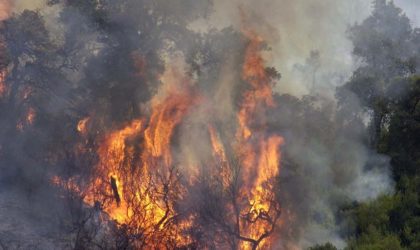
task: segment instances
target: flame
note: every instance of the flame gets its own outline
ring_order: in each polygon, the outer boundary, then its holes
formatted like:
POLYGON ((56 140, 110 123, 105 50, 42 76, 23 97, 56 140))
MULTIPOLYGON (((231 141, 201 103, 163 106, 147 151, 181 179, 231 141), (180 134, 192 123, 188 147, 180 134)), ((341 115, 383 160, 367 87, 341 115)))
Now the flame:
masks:
POLYGON ((28 125, 32 125, 34 122, 36 117, 36 113, 34 109, 33 108, 29 108, 26 116, 26 122, 28 125))
POLYGON ((240 111, 238 113, 238 121, 240 128, 238 132, 237 137, 248 139, 252 133, 250 127, 253 118, 261 104, 265 104, 267 106, 274 106, 274 102, 272 96, 272 91, 269 78, 266 73, 265 66, 265 62, 262 56, 259 52, 263 43, 263 39, 252 31, 247 31, 243 33, 248 37, 250 41, 245 54, 245 60, 242 71, 242 78, 251 85, 251 88, 243 94, 244 101, 242 103, 240 111))
POLYGON ((169 96, 162 103, 158 103, 153 106, 153 113, 151 117, 149 126, 145 132, 146 147, 153 157, 162 157, 166 165, 170 167, 172 160, 170 149, 170 142, 175 128, 182 120, 191 105, 191 100, 194 98, 188 94, 180 93, 176 93, 169 96))
MULTIPOLYGON (((200 180, 199 175, 206 175, 211 180, 221 180, 221 192, 234 194, 225 204, 226 220, 218 224, 229 224, 216 230, 233 237, 238 249, 268 249, 273 247, 274 237, 270 237, 280 223, 281 208, 275 193, 276 178, 279 174, 281 157, 280 147, 284 142, 280 135, 268 133, 266 129, 266 114, 268 109, 275 106, 273 98, 271 78, 266 74, 265 66, 266 62, 261 54, 263 39, 253 32, 245 30, 244 34, 249 41, 242 68, 242 81, 247 84, 236 115, 237 128, 233 141, 224 142, 223 133, 213 124, 207 124, 208 138, 202 138, 210 144, 212 162, 206 163, 206 167, 192 166, 186 167, 197 170, 191 172, 188 180, 184 180, 172 147, 177 136, 177 128, 186 121, 196 105, 210 105, 200 95, 194 82, 177 67, 168 66, 161 78, 162 86, 149 103, 150 114, 134 119, 123 126, 108 132, 99 141, 97 151, 99 158, 92 177, 84 188, 72 185, 66 188, 85 194, 84 201, 92 206, 96 202, 101 202, 103 211, 120 225, 128 225, 128 234, 137 237, 134 244, 136 248, 157 249, 188 248, 194 241, 192 232, 200 219, 197 212, 180 210, 179 203, 188 197, 190 187, 200 180), (236 228, 229 231, 225 228, 236 228)), ((78 121, 77 130, 82 134, 86 133, 89 121, 95 117, 88 117, 78 121)), ((136 62, 143 76, 144 64, 142 60, 136 62)), ((62 187, 62 181, 54 178, 53 183, 62 187)), ((225 249, 228 243, 216 243, 225 249)), ((217 242, 224 242, 221 237, 217 242)))
POLYGON ((216 162, 216 171, 212 171, 217 175, 220 175, 222 180, 223 187, 226 189, 228 188, 231 181, 232 174, 230 166, 226 155, 225 148, 220 138, 219 134, 218 134, 213 126, 209 126, 209 130, 210 138, 213 149, 213 154, 215 158, 216 162))
POLYGON ((51 183, 57 186, 61 187, 70 192, 77 193, 81 193, 81 191, 79 185, 77 185, 75 179, 73 178, 67 181, 64 180, 58 176, 53 176, 51 179, 51 183))
POLYGON ((83 135, 85 135, 87 132, 87 126, 90 119, 90 117, 87 117, 82 119, 78 122, 77 127, 77 131, 81 133, 83 135))
POLYGON ((98 200, 103 200, 106 205, 104 209, 110 216, 120 223, 125 223, 129 218, 132 212, 125 201, 124 197, 120 197, 121 201, 117 204, 115 197, 114 191, 117 191, 118 195, 124 195, 123 185, 120 183, 122 180, 122 174, 126 170, 125 158, 131 156, 132 150, 126 146, 126 140, 137 134, 142 127, 142 121, 138 120, 135 120, 122 129, 114 132, 107 136, 104 141, 100 146, 98 150, 98 155, 100 156, 100 160, 96 168, 98 175, 96 179, 92 180, 92 186, 88 188, 91 190, 85 198, 86 202, 92 205, 98 200), (111 179, 113 177, 116 181, 117 190, 112 190, 111 179))
POLYGON ((140 119, 132 122, 123 128, 110 133, 101 144, 98 150, 100 161, 96 168, 97 178, 91 181, 90 194, 84 200, 90 204, 101 199, 105 205, 103 210, 120 224, 130 224, 136 234, 140 229, 144 235, 152 235, 143 241, 154 248, 161 244, 159 236, 166 234, 170 237, 176 238, 178 242, 188 243, 188 238, 176 232, 190 226, 192 222, 181 220, 175 227, 169 222, 175 215, 173 204, 169 197, 179 197, 184 191, 176 185, 177 174, 172 164, 171 140, 175 129, 195 101, 195 97, 188 92, 180 91, 173 93, 168 93, 166 97, 152 100, 152 113, 148 122, 140 119))
POLYGON ((275 228, 281 213, 281 207, 276 201, 274 190, 275 177, 279 175, 280 157, 280 147, 283 143, 283 138, 278 135, 268 135, 265 128, 266 119, 265 114, 267 109, 274 106, 271 80, 268 76, 265 69, 265 61, 260 51, 264 41, 261 37, 251 30, 244 29, 243 32, 249 41, 245 54, 244 63, 242 69, 242 79, 249 84, 248 88, 243 94, 243 99, 237 114, 238 128, 236 135, 236 154, 239 155, 243 169, 242 174, 243 182, 246 183, 240 190, 242 196, 238 202, 243 202, 240 211, 242 216, 239 224, 239 233, 242 238, 246 239, 241 242, 240 249, 268 249, 272 247, 273 242, 266 236, 271 234, 275 228))
POLYGON ((36 112, 34 108, 30 107, 29 107, 26 112, 25 117, 20 119, 17 123, 16 128, 18 131, 22 131, 27 127, 31 126, 35 122, 36 116, 36 112))

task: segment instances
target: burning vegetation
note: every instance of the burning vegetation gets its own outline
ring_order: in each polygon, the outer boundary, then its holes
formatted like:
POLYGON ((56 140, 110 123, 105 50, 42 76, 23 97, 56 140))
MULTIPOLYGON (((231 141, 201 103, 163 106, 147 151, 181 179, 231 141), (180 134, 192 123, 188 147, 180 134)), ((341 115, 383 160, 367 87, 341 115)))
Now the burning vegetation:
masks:
MULTIPOLYGON (((250 31, 250 35, 244 37, 247 41, 243 63, 242 77, 244 89, 239 98, 239 105, 236 117, 236 132, 231 141, 223 140, 216 124, 202 124, 202 121, 190 121, 189 116, 204 106, 210 109, 208 115, 212 114, 211 108, 217 104, 206 98, 201 94, 196 82, 182 73, 186 69, 179 69, 179 66, 167 64, 166 70, 161 77, 162 87, 149 103, 150 114, 136 118, 117 128, 97 137, 97 149, 98 161, 83 187, 76 187, 64 183, 58 177, 54 177, 54 183, 68 187, 80 195, 87 204, 100 207, 120 228, 124 228, 131 245, 137 248, 155 249, 194 248, 213 248, 264 249, 273 247, 274 239, 273 234, 281 222, 282 211, 280 202, 276 194, 276 179, 279 175, 281 155, 280 148, 284 141, 280 135, 269 133, 266 128, 266 113, 268 109, 275 106, 272 95, 272 87, 276 80, 268 74, 261 51, 263 39, 250 31), (175 155, 180 134, 177 128, 186 121, 196 123, 208 131, 201 140, 208 144, 206 155, 210 156, 206 162, 184 166, 188 162, 175 155), (195 204, 190 201, 197 195, 201 196, 201 202, 195 204)), ((83 136, 90 133, 88 123, 98 117, 93 116, 84 118, 78 122, 77 129, 83 136)))
MULTIPOLYGON (((366 145, 366 110, 362 110, 352 94, 344 93, 340 102, 314 93, 299 97, 279 93, 278 83, 285 84, 276 68, 272 67, 270 41, 276 40, 271 26, 256 18, 247 4, 236 9, 240 25, 198 32, 201 21, 208 19, 213 7, 213 1, 203 0, 172 1, 148 0, 91 1, 51 0, 38 11, 25 10, 12 14, 13 6, 8 0, 0 8, 0 181, 20 187, 29 199, 38 199, 42 211, 51 211, 56 224, 49 226, 64 243, 64 249, 297 249, 333 239, 336 245, 343 246, 342 215, 351 204, 371 199, 391 189, 387 168, 389 159, 377 154, 366 145)), ((312 52, 307 64, 296 67, 310 72, 315 87, 317 70, 322 58, 319 52, 312 52)), ((18 7, 24 9, 26 2, 22 0, 18 7)))

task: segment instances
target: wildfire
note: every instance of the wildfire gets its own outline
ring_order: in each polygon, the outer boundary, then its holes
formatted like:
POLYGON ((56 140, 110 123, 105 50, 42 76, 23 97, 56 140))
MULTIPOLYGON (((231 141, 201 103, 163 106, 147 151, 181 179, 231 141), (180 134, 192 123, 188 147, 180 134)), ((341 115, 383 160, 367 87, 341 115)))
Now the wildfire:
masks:
POLYGON ((26 122, 28 125, 32 125, 34 122, 36 117, 36 113, 34 109, 33 108, 29 108, 26 116, 26 122))
MULTIPOLYGON (((152 111, 149 121, 135 120, 123 128, 108 135, 98 149, 100 160, 96 168, 97 176, 92 182, 90 194, 85 199, 90 205, 99 200, 104 204, 104 211, 121 224, 130 224, 135 235, 141 233, 143 238, 138 240, 144 244, 155 247, 169 243, 162 241, 159 237, 172 238, 178 242, 188 243, 188 238, 176 232, 192 225, 186 220, 179 220, 177 224, 173 224, 175 213, 173 201, 182 195, 183 191, 176 183, 178 174, 172 164, 171 142, 175 128, 182 120, 195 101, 195 97, 187 92, 169 92, 166 97, 153 100, 152 111)), ((80 125, 84 124, 84 119, 80 125)))
POLYGON ((85 134, 87 133, 87 126, 90 119, 91 118, 87 117, 83 119, 78 122, 77 127, 77 131, 84 135, 85 134))
MULTIPOLYGON (((248 85, 242 96, 236 117, 237 127, 234 141, 226 142, 221 138, 222 133, 212 124, 207 124, 208 138, 201 138, 210 145, 212 161, 201 167, 193 166, 187 167, 198 170, 188 174, 196 176, 185 179, 178 165, 181 164, 174 155, 173 145, 177 138, 177 128, 187 121, 194 108, 206 102, 192 80, 174 67, 169 66, 161 78, 162 88, 150 102, 150 114, 136 119, 108 133, 101 138, 97 151, 99 159, 86 189, 79 191, 88 194, 84 197, 85 202, 91 205, 99 201, 103 210, 120 225, 127 225, 129 234, 135 239, 133 244, 138 248, 155 249, 165 249, 197 247, 199 243, 193 232, 201 216, 199 212, 190 207, 184 208, 180 205, 191 193, 190 187, 199 185, 200 180, 222 180, 220 192, 225 194, 223 213, 225 217, 219 219, 209 216, 216 226, 215 235, 223 233, 233 238, 235 248, 246 249, 267 249, 273 246, 270 236, 278 225, 281 209, 275 194, 275 179, 279 174, 281 156, 280 147, 283 143, 282 136, 269 134, 266 130, 266 113, 268 108, 275 106, 272 91, 272 80, 266 73, 265 62, 260 52, 264 40, 253 32, 243 32, 249 41, 242 69, 242 80, 248 85)), ((87 125, 93 117, 80 120, 77 125, 77 130, 84 135, 90 129, 87 125)), ((223 237, 215 240, 220 248, 225 248, 228 244, 223 237)), ((80 187, 69 186, 73 190, 78 191, 80 187)), ((54 178, 53 182, 59 185, 60 181, 54 178)), ((142 60, 141 65, 146 65, 142 60)))
POLYGON ((125 144, 128 138, 137 134, 142 127, 142 123, 140 120, 136 120, 121 130, 112 133, 106 137, 104 141, 100 146, 98 150, 98 155, 100 156, 100 160, 96 168, 98 174, 91 183, 90 190, 91 190, 85 198, 86 203, 93 205, 95 201, 102 200, 105 205, 104 209, 109 215, 120 223, 125 223, 129 218, 132 213, 130 210, 128 205, 123 197, 121 197, 124 193, 122 189, 124 185, 121 185, 122 178, 121 174, 125 171, 125 162, 126 157, 131 157, 132 152, 125 144))
MULTIPOLYGON (((170 166, 172 162, 170 148, 170 143, 175 128, 182 120, 195 98, 187 93, 176 93, 169 96, 161 103, 155 104, 153 108, 153 113, 151 117, 149 126, 145 132, 146 147, 153 157, 162 157, 166 166, 170 166)), ((147 155, 145 158, 149 158, 147 155)))
POLYGON ((0 98, 5 96, 4 95, 6 94, 7 90, 6 84, 5 82, 6 76, 6 72, 5 70, 1 72, 0 73, 0 98))
POLYGON ((16 126, 17 130, 22 131, 23 131, 25 127, 27 127, 31 126, 35 122, 36 116, 36 112, 34 108, 30 107, 29 107, 26 112, 26 113, 25 117, 20 119, 17 124, 16 126))
POLYGON ((242 242, 241 249, 250 249, 257 246, 263 249, 270 248, 271 242, 263 236, 272 231, 280 215, 280 205, 275 202, 274 185, 274 178, 279 175, 280 157, 280 153, 279 149, 283 142, 283 138, 277 135, 268 135, 265 131, 265 115, 266 109, 275 105, 272 97, 271 80, 267 75, 265 68, 265 62, 260 52, 263 41, 264 40, 252 31, 245 30, 244 33, 249 40, 249 44, 246 50, 242 73, 242 78, 251 85, 243 94, 243 100, 237 116, 239 127, 238 131, 236 135, 238 144, 236 148, 244 167, 244 182, 249 184, 243 187, 241 192, 248 201, 248 206, 244 206, 241 212, 245 217, 240 225, 242 236, 251 240, 242 242), (259 119, 258 124, 254 122, 257 115, 259 119))

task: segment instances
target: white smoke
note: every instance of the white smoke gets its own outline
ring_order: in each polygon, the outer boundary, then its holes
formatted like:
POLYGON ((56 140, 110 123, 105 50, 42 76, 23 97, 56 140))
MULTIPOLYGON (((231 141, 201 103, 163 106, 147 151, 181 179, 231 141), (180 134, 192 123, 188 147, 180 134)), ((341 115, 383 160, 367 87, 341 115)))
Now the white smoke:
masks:
POLYGON ((254 18, 257 28, 261 28, 263 23, 270 27, 269 34, 262 34, 272 48, 273 59, 272 64, 282 72, 282 82, 276 89, 281 93, 288 93, 299 96, 310 93, 312 86, 312 82, 305 81, 304 76, 296 70, 296 64, 304 64, 311 51, 317 50, 320 54, 320 67, 316 73, 316 81, 317 87, 329 92, 344 79, 348 77, 354 68, 354 62, 351 54, 352 48, 351 42, 346 38, 346 31, 349 26, 362 20, 370 14, 370 1, 360 0, 355 1, 339 0, 264 0, 258 2, 249 0, 243 1, 229 1, 215 0, 215 13, 206 20, 200 20, 192 25, 195 29, 202 30, 213 28, 219 28, 231 25, 237 28, 241 26, 240 8, 242 8, 254 18))

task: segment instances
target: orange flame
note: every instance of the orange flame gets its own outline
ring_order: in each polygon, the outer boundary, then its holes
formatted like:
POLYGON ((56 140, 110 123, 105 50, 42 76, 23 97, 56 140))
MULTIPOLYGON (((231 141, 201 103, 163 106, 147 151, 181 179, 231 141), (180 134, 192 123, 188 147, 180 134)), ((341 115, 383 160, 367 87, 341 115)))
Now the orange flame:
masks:
POLYGON ((27 113, 26 120, 26 121, 28 125, 32 125, 34 122, 36 117, 36 113, 34 109, 33 108, 29 108, 27 113))
POLYGON ((98 174, 92 182, 92 186, 88 189, 92 190, 85 199, 86 202, 92 205, 96 200, 105 200, 105 205, 104 210, 113 218, 120 223, 125 223, 129 218, 131 212, 123 197, 119 197, 120 202, 114 202, 115 196, 124 194, 122 188, 124 187, 120 183, 123 179, 121 175, 125 170, 125 158, 131 156, 132 150, 126 147, 126 140, 135 135, 142 129, 142 121, 138 120, 134 120, 131 124, 120 130, 114 132, 109 135, 100 146, 98 150, 98 155, 100 156, 100 160, 96 168, 98 174), (112 190, 111 178, 114 178, 117 190, 112 190))
MULTIPOLYGON (((242 236, 256 241, 261 240, 258 244, 259 249, 266 249, 271 247, 271 242, 266 238, 261 238, 274 228, 273 227, 280 214, 280 209, 279 204, 272 203, 275 199, 273 190, 274 188, 274 178, 279 175, 280 157, 280 153, 279 149, 283 142, 283 138, 277 135, 267 136, 265 132, 265 119, 264 114, 267 108, 275 105, 273 99, 271 80, 267 75, 265 68, 265 62, 260 52, 264 40, 253 31, 245 30, 244 33, 249 40, 242 71, 242 78, 249 83, 250 87, 243 95, 243 101, 237 116, 239 127, 238 131, 236 135, 238 143, 237 152, 241 157, 244 168, 244 182, 249 184, 241 190, 242 194, 246 197, 249 203, 249 207, 244 206, 241 212, 249 216, 241 225, 242 236), (258 124, 253 123, 258 114, 258 124)), ((256 242, 244 241, 241 245, 241 249, 250 249, 256 246, 256 242)))
POLYGON ((158 237, 169 232, 170 237, 174 237, 180 242, 188 243, 188 238, 175 232, 191 225, 189 221, 180 221, 171 231, 165 228, 175 214, 173 205, 169 197, 179 197, 183 191, 177 186, 175 181, 178 176, 172 165, 171 141, 175 128, 182 120, 196 99, 191 93, 185 92, 169 94, 165 98, 153 100, 152 111, 148 124, 141 120, 135 120, 125 127, 110 134, 99 147, 98 153, 100 157, 100 161, 96 169, 98 176, 92 182, 90 195, 86 197, 85 201, 91 204, 98 200, 104 200, 104 210, 120 224, 129 223, 133 226, 133 230, 144 230, 151 236, 145 240, 153 249, 163 243, 158 237))
POLYGON ((91 118, 87 117, 82 119, 78 122, 77 127, 77 131, 81 133, 83 135, 85 135, 87 132, 87 126, 90 119, 91 118))
POLYGON ((25 117, 20 119, 17 124, 16 126, 17 130, 22 131, 27 127, 31 126, 35 122, 36 116, 36 112, 34 108, 30 107, 27 110, 25 117))
MULTIPOLYGON (((162 77, 163 88, 150 102, 151 113, 149 117, 136 119, 104 136, 97 151, 99 161, 95 168, 94 176, 88 183, 88 188, 79 192, 86 192, 85 202, 91 205, 98 201, 102 204, 104 211, 119 224, 129 225, 129 233, 141 236, 135 244, 139 248, 151 249, 189 247, 193 241, 190 233, 185 233, 194 229, 197 213, 178 214, 176 203, 188 196, 188 186, 183 182, 172 147, 177 128, 188 116, 195 105, 200 105, 203 101, 191 81, 178 71, 170 67, 162 77)), ((212 124, 208 125, 208 140, 214 161, 206 171, 214 179, 221 178, 223 191, 238 185, 239 189, 226 205, 226 210, 230 217, 225 223, 235 224, 235 230, 226 232, 234 236, 238 249, 268 249, 274 246, 271 235, 280 222, 279 218, 281 209, 275 194, 275 179, 278 175, 281 158, 280 146, 284 143, 280 135, 272 135, 267 132, 265 114, 270 107, 274 107, 271 78, 266 74, 264 59, 260 51, 264 40, 254 33, 246 31, 245 35, 249 40, 242 69, 242 80, 249 86, 242 94, 242 100, 236 117, 238 125, 234 142, 224 142, 221 137, 222 133, 212 124), (226 150, 231 148, 239 162, 231 161, 231 152, 226 150), (238 174, 239 185, 232 183, 238 174), (236 171, 234 164, 239 164, 240 171, 236 171)), ((85 133, 90 118, 85 118, 78 122, 77 131, 85 133)), ((204 174, 195 170, 195 175, 204 174)), ((71 185, 71 189, 79 190, 71 185)), ((197 181, 201 178, 192 178, 197 181)), ((56 184, 61 182, 54 180, 56 184)))
POLYGON ((192 103, 193 97, 188 94, 182 93, 176 93, 169 96, 161 103, 155 104, 153 108, 153 113, 151 117, 149 126, 145 132, 146 147, 153 157, 162 157, 166 165, 170 167, 172 160, 170 149, 170 142, 175 128, 182 120, 192 103))

